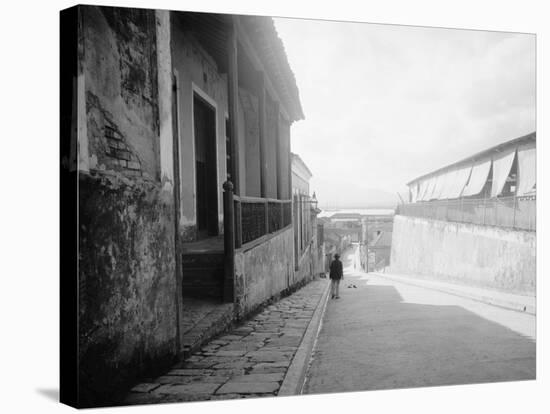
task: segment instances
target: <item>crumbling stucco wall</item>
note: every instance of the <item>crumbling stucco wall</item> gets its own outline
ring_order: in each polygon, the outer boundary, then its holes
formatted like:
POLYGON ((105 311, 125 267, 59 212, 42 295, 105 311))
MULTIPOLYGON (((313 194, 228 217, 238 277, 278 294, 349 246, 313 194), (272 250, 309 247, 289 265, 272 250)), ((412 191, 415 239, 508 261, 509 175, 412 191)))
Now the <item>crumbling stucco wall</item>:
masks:
MULTIPOLYGON (((164 174, 160 178, 158 71, 170 66, 164 58, 161 63, 156 59, 159 45, 169 45, 163 25, 169 24, 167 19, 156 20, 155 10, 148 10, 87 6, 80 6, 79 60, 82 76, 78 91, 85 99, 85 105, 79 106, 79 114, 84 116, 89 158, 86 169, 81 169, 79 175, 79 391, 82 405, 108 404, 129 382, 149 372, 157 372, 172 361, 177 352, 177 311, 174 242, 174 211, 172 187, 166 184, 170 179, 170 157, 165 157, 164 174), (157 28, 164 40, 157 44, 157 28)), ((170 123, 170 97, 164 97, 164 124, 170 123)), ((171 151, 169 133, 165 131, 165 155, 171 151)))
POLYGON ((310 280, 314 275, 314 264, 315 264, 312 247, 308 246, 301 256, 298 261, 298 268, 295 270, 293 283, 300 281, 305 280, 310 280))
POLYGON ((181 185, 181 205, 180 228, 182 241, 191 241, 196 239, 196 198, 195 153, 193 111, 193 93, 201 93, 203 98, 215 106, 216 115, 218 194, 218 211, 219 233, 223 234, 223 209, 222 186, 226 179, 226 141, 225 122, 227 111, 227 81, 226 76, 220 73, 214 60, 200 44, 183 31, 179 25, 172 25, 172 60, 174 67, 178 74, 178 112, 180 147, 180 168, 182 180, 181 185))
POLYGON ((294 277, 293 246, 293 229, 289 227, 275 234, 262 243, 248 250, 240 249, 236 251, 235 260, 235 282, 236 312, 238 317, 242 317, 273 296, 279 294, 293 285, 294 277))
POLYGON ((316 218, 313 215, 312 220, 313 223, 311 239, 308 244, 308 246, 304 251, 298 261, 298 269, 295 270, 293 284, 306 282, 310 280, 314 277, 324 273, 324 247, 318 245, 316 218))
POLYGON ((536 272, 536 233, 488 226, 482 226, 464 223, 457 223, 401 216, 394 217, 391 253, 391 272, 415 275, 471 285, 498 289, 514 293, 527 294, 535 294, 536 272))
POLYGON ((159 179, 158 137, 159 135, 156 48, 155 12, 151 10, 85 6, 81 8, 83 37, 83 68, 85 87, 89 164, 90 170, 110 170, 123 172, 128 175, 159 179))
POLYGON ((81 395, 84 406, 87 400, 93 403, 106 402, 121 389, 129 385, 126 381, 160 369, 176 355, 176 281, 175 276, 173 207, 171 194, 161 190, 156 183, 136 182, 115 175, 91 176, 81 173, 79 181, 79 353, 81 395))

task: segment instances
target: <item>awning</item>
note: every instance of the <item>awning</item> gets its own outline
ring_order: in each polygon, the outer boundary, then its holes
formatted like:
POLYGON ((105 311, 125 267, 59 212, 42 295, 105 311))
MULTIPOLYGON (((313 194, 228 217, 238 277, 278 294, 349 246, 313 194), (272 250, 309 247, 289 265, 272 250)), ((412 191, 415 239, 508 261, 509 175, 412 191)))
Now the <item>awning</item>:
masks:
POLYGON ((418 200, 418 195, 420 184, 421 183, 416 182, 415 183, 409 186, 409 191, 411 198, 411 203, 416 203, 417 198, 418 200))
POLYGON ((413 190, 413 203, 415 203, 418 201, 420 201, 420 197, 422 197, 422 191, 423 189, 422 185, 422 181, 418 182, 416 182, 412 185, 416 188, 416 194, 413 190))
POLYGON ((428 179, 420 181, 419 190, 417 197, 417 201, 424 201, 425 199, 425 195, 428 188, 429 181, 428 179))
POLYGON ((477 163, 473 165, 469 181, 468 182, 462 193, 462 196, 473 196, 479 194, 482 190, 487 181, 489 173, 491 166, 491 160, 485 160, 477 163))
POLYGON ((535 144, 532 145, 518 148, 518 182, 517 195, 520 196, 524 195, 532 191, 536 183, 536 149, 535 144))
POLYGON ((440 178, 439 183, 440 183, 438 187, 437 192, 434 191, 434 198, 438 200, 443 199, 445 198, 445 194, 448 188, 452 181, 452 177, 454 174, 454 169, 453 171, 449 171, 442 174, 438 177, 440 178))
POLYGON ((505 184, 506 180, 509 175, 515 156, 516 152, 516 148, 514 148, 500 154, 493 159, 493 178, 491 192, 491 197, 496 197, 501 194, 505 184))
POLYGON ((438 200, 443 198, 447 188, 449 186, 452 179, 452 175, 454 174, 454 171, 450 171, 445 173, 438 176, 437 185, 434 189, 434 191, 432 195, 432 199, 438 200))
POLYGON ((471 165, 467 167, 456 170, 456 173, 453 178, 452 185, 448 187, 444 198, 451 199, 459 198, 466 184, 472 169, 471 165))
POLYGON ((423 197, 423 201, 428 201, 432 199, 433 197, 434 190, 437 186, 438 178, 436 175, 435 177, 431 177, 428 182, 426 191, 423 197))
POLYGON ((421 194, 419 193, 423 190, 422 186, 422 182, 417 182, 414 184, 413 197, 413 203, 415 203, 418 201, 419 201, 421 194))

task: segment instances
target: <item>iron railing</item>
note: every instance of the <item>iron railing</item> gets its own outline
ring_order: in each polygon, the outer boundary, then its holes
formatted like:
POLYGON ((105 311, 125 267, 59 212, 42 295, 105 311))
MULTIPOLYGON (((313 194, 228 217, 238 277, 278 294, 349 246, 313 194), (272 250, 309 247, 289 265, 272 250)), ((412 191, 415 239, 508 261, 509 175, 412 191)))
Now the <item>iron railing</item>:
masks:
POLYGON ((439 220, 503 227, 531 231, 536 231, 536 197, 518 197, 513 196, 485 199, 465 199, 443 200, 398 205, 396 213, 407 216, 429 218, 439 220))
POLYGON ((235 220, 235 247, 238 248, 267 234, 275 232, 286 227, 291 224, 291 200, 280 200, 264 198, 237 196, 233 196, 235 220))

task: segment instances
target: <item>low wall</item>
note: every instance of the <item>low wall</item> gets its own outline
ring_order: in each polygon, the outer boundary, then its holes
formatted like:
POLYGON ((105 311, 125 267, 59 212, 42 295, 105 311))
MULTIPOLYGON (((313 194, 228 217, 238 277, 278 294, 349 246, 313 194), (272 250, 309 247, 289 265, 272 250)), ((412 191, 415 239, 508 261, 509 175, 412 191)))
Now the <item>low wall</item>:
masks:
POLYGON ((456 223, 397 215, 394 220, 390 272, 408 274, 460 283, 468 285, 493 288, 507 292, 532 295, 535 293, 536 276, 536 233, 462 223, 456 223))
POLYGON ((79 393, 81 406, 110 404, 121 389, 125 389, 136 378, 156 372, 171 363, 176 353, 176 296, 173 208, 170 192, 160 189, 160 184, 135 180, 131 182, 121 176, 90 176, 80 173, 79 184, 79 393))
POLYGON ((292 286, 294 278, 293 248, 293 231, 291 225, 285 229, 271 235, 253 247, 248 249, 245 247, 236 251, 235 260, 235 281, 236 313, 239 318, 254 310, 258 306, 270 298, 282 292, 292 286))

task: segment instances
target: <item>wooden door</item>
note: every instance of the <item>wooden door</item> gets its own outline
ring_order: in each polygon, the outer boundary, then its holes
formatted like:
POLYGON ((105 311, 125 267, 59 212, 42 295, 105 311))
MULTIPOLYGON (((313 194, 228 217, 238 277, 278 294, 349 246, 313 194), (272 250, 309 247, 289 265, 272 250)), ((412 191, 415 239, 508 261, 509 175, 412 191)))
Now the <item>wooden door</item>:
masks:
POLYGON ((193 101, 194 121, 195 147, 196 200, 197 222, 197 232, 198 238, 204 238, 210 236, 214 236, 218 234, 218 210, 217 185, 216 129, 216 110, 196 94, 193 101))

